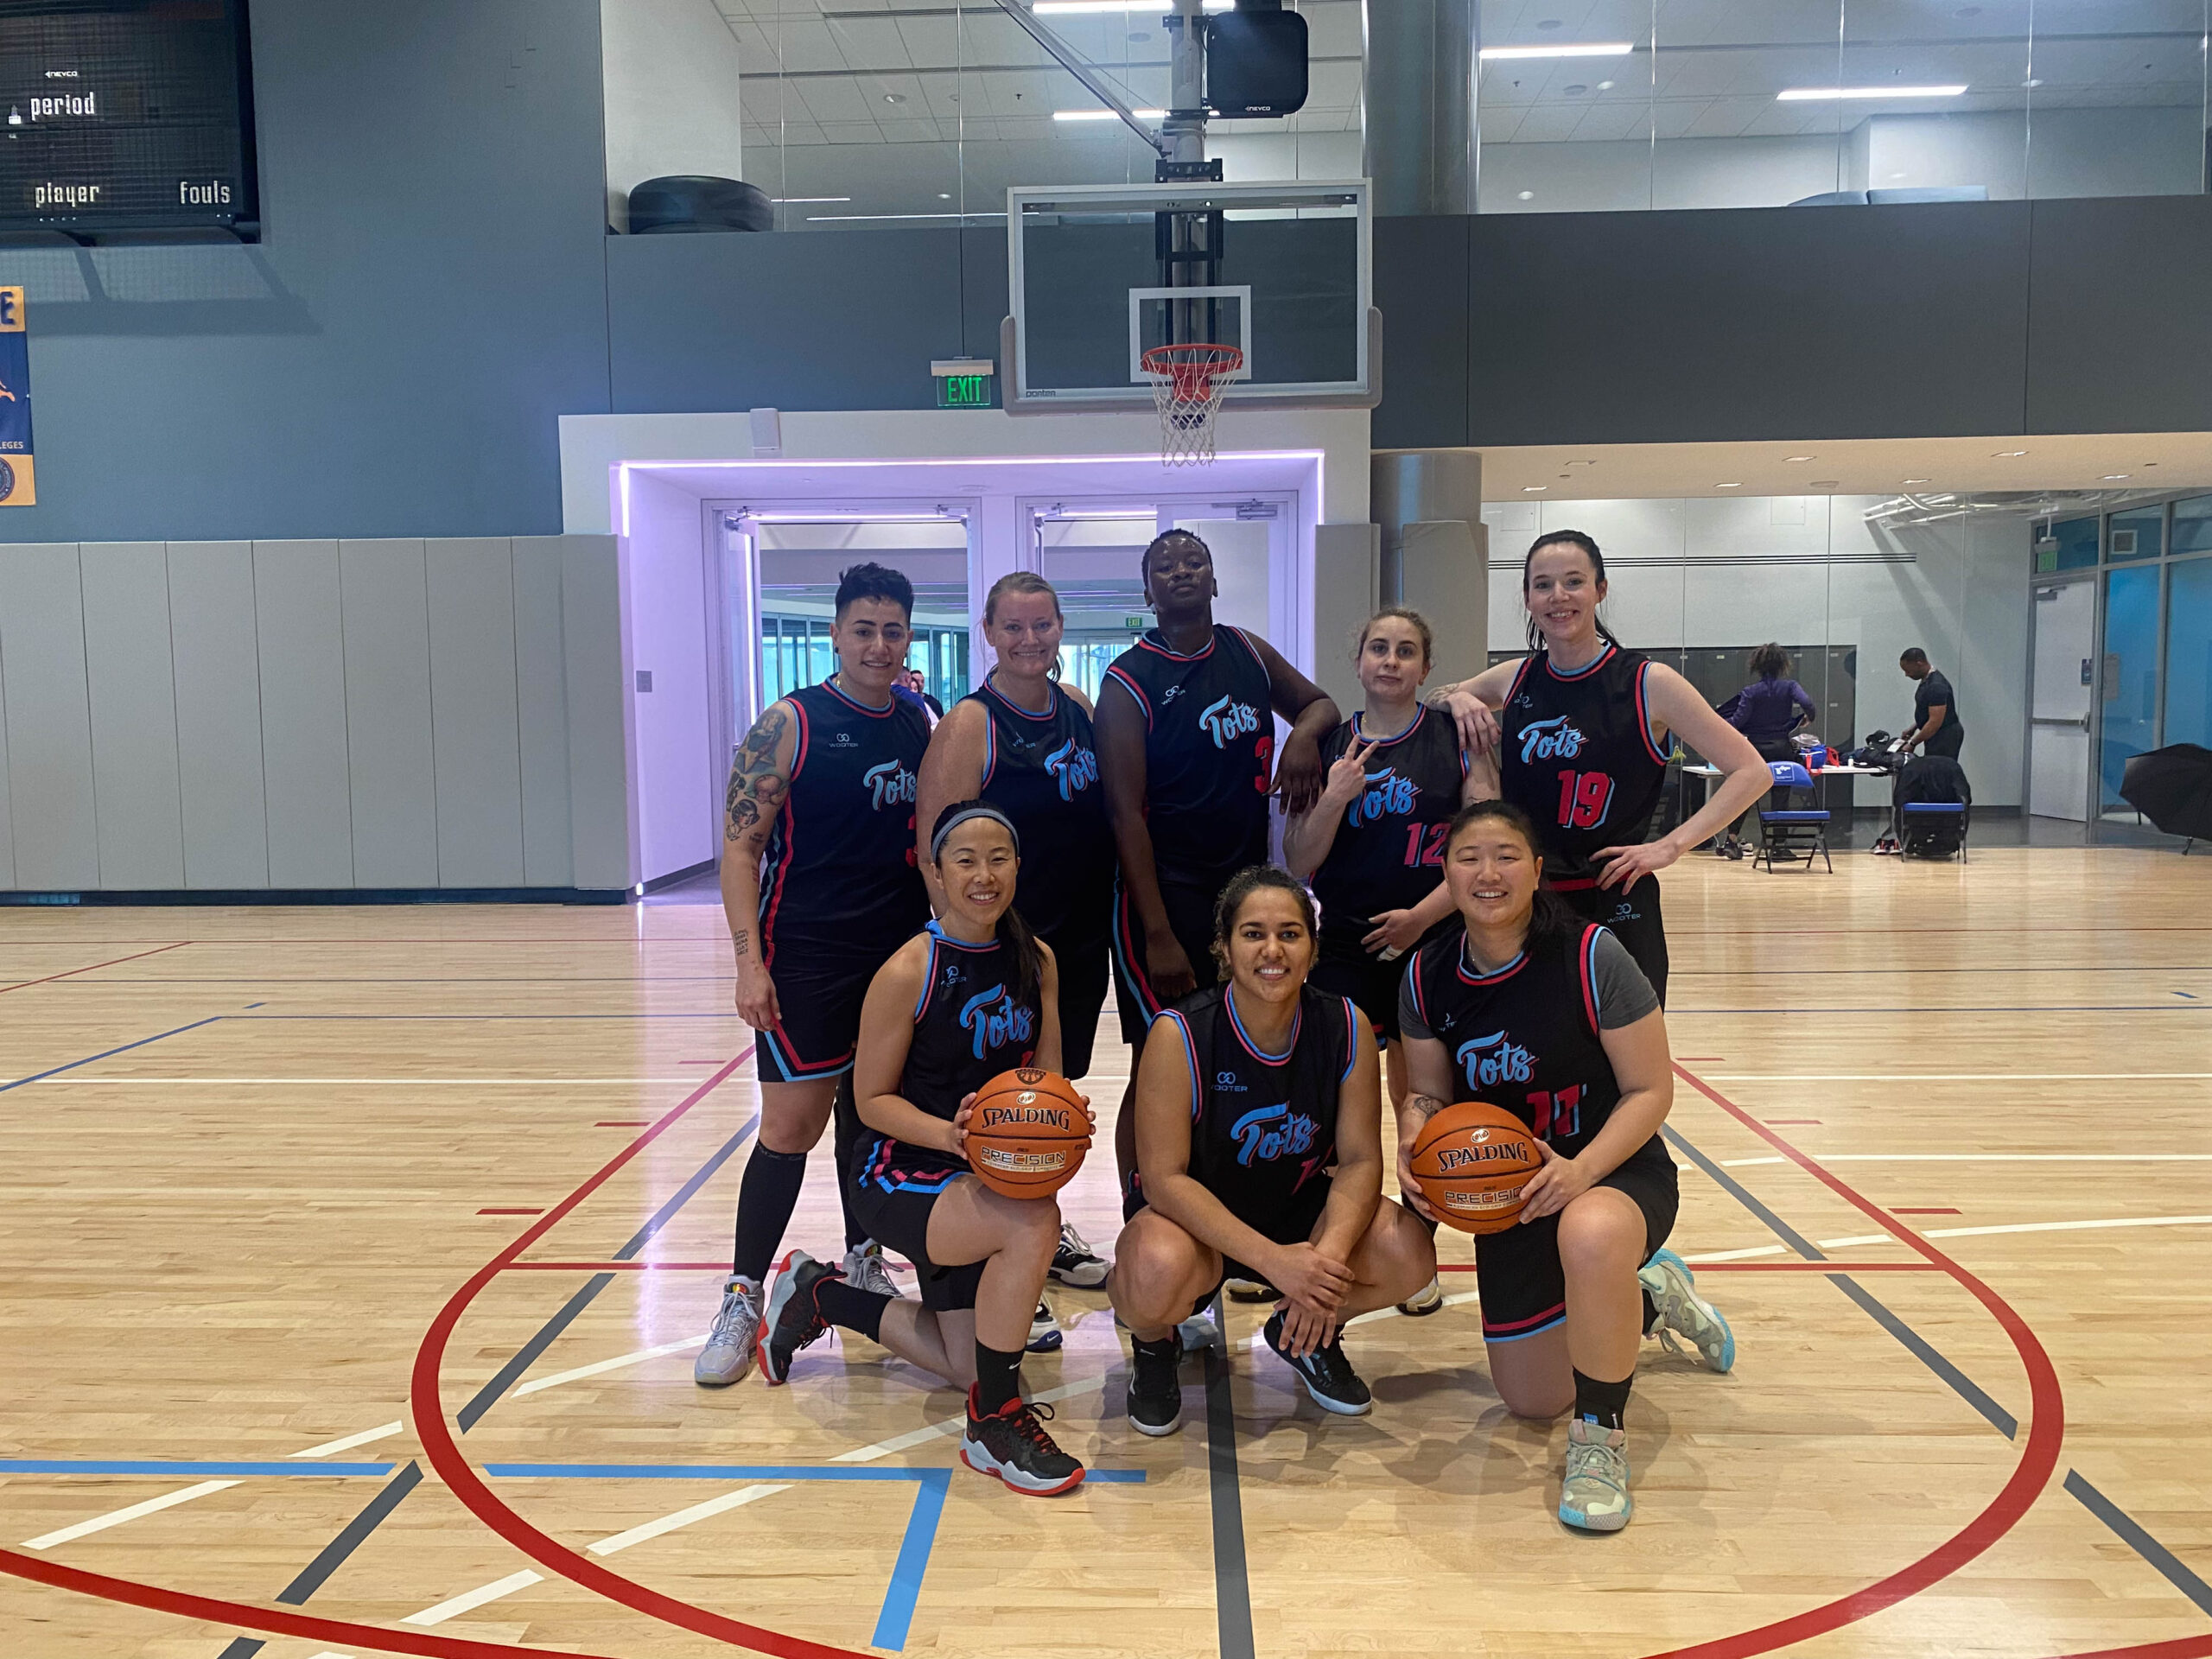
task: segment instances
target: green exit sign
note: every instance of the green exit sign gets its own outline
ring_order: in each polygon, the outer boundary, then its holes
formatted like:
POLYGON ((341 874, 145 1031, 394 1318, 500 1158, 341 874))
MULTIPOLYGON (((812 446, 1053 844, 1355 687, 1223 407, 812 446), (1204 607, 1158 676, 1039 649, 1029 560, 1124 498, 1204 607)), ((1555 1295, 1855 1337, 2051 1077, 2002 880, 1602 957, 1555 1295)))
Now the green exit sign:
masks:
POLYGON ((937 406, 942 409, 986 409, 995 406, 995 361, 988 359, 945 359, 932 361, 931 371, 937 387, 937 406))
POLYGON ((1141 632, 1147 629, 1151 625, 1151 619, 1144 614, 1125 614, 1123 626, 1130 631, 1141 632))

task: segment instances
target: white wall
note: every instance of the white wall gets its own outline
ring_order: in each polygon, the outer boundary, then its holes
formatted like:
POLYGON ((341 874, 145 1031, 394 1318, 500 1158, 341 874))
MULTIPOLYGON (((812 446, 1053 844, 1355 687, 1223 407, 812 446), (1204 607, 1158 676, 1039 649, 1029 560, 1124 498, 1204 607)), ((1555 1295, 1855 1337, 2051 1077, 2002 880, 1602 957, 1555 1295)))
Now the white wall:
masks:
POLYGON ((633 480, 624 610, 633 738, 633 788, 638 816, 637 881, 649 881, 718 858, 720 848, 712 815, 719 780, 710 746, 711 674, 707 618, 711 603, 700 499, 651 474, 640 474, 633 480), (652 676, 651 691, 638 689, 640 673, 652 676))
POLYGON ((628 884, 628 838, 605 832, 607 802, 620 818, 625 791, 620 683, 611 658, 620 628, 612 537, 470 540, 43 544, 11 546, 0 575, 0 886, 24 891, 620 887, 628 884))
MULTIPOLYGON (((2023 800, 2030 531, 2024 518, 1997 515, 1889 531, 1866 522, 1875 498, 1813 497, 1490 503, 1483 515, 1492 533, 1490 645, 1495 652, 1525 649, 1519 572, 1528 546, 1539 531, 1575 527, 1592 535, 1605 551, 1611 584, 1605 620, 1627 645, 1654 649, 1747 645, 1769 639, 1857 646, 1856 734, 1910 724, 1912 686, 1894 666, 1904 648, 1920 645, 1954 681, 1968 735, 1963 758, 1980 804, 2018 806, 2023 800)), ((1860 780, 1859 804, 1886 804, 1883 785, 1860 780)))
POLYGON ((738 46, 734 36, 712 0, 601 0, 606 158, 610 223, 627 229, 626 193, 641 180, 672 174, 743 178, 738 46))

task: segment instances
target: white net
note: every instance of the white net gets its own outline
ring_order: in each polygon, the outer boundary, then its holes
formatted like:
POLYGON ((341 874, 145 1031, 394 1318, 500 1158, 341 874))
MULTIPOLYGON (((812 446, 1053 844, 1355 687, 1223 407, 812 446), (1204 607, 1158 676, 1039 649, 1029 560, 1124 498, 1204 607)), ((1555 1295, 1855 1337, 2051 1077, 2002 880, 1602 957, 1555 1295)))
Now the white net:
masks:
POLYGON ((1211 345, 1154 346, 1143 353, 1140 365, 1151 378, 1155 406, 1162 425, 1162 463, 1171 466, 1206 464, 1214 461, 1217 418, 1229 385, 1229 377, 1243 366, 1243 352, 1236 347, 1211 345))

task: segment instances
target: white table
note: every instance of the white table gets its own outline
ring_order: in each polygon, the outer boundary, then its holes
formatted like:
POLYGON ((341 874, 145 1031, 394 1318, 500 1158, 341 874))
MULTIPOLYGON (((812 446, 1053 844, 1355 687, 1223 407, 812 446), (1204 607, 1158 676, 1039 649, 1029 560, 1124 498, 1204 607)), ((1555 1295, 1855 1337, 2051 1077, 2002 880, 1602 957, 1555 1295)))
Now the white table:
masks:
MULTIPOLYGON (((1818 787, 1821 779, 1891 775, 1879 769, 1849 763, 1808 769, 1818 787)), ((1726 775, 1721 769, 1707 763, 1686 764, 1681 769, 1684 778, 1698 777, 1709 799, 1712 780, 1726 775)), ((1833 838, 1837 845, 1851 844, 1852 804, 1847 798, 1835 821, 1838 832, 1833 838)), ((1682 816, 1685 820, 1694 813, 1686 810, 1682 816)), ((1830 804, 1827 809, 1835 813, 1837 808, 1830 804)), ((1719 833, 1724 836, 1729 831, 1725 829, 1719 833)))

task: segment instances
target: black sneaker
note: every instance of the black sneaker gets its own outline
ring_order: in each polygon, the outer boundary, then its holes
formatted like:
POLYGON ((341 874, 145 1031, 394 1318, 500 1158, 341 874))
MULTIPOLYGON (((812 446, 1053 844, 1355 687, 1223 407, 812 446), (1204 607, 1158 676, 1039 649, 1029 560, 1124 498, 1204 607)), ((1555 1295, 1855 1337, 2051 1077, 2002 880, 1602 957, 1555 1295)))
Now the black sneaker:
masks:
POLYGON ((1049 1272, 1052 1279, 1065 1285, 1080 1288, 1096 1288, 1103 1285, 1109 1273, 1109 1263, 1093 1252, 1072 1224, 1064 1224, 1049 1272))
POLYGON ((843 1278, 842 1268, 817 1261, 803 1251, 793 1250, 776 1266, 774 1281, 767 1297, 758 1338, 758 1361, 764 1377, 772 1386, 785 1382, 797 1352, 818 1339, 830 1328, 816 1306, 816 1289, 823 1280, 843 1278))
POLYGON ((1009 1488, 1028 1495, 1050 1496, 1068 1491, 1083 1482, 1086 1471, 1081 1462, 1061 1451, 1042 1426, 1052 1414, 1051 1407, 1014 1399, 994 1416, 978 1417, 976 1389, 970 1385, 967 1426, 960 1452, 962 1462, 979 1472, 997 1477, 1009 1488))
POLYGON ((1156 1344, 1132 1341, 1132 1369, 1127 1393, 1127 1412, 1131 1425, 1142 1433, 1158 1439, 1175 1433, 1183 1422, 1183 1407, 1179 1370, 1181 1354, 1179 1339, 1171 1338, 1156 1344))
POLYGON ((1040 1300, 1033 1315, 1030 1333, 1025 1346, 1027 1352, 1036 1354, 1058 1351, 1064 1346, 1064 1335, 1049 1307, 1040 1300))
POLYGON ((1335 1414, 1363 1415, 1371 1410, 1371 1392, 1353 1370, 1342 1350, 1339 1338, 1300 1358, 1288 1353, 1283 1340, 1284 1315, 1280 1310, 1268 1319, 1262 1331, 1268 1345, 1296 1372, 1314 1402, 1335 1414))

